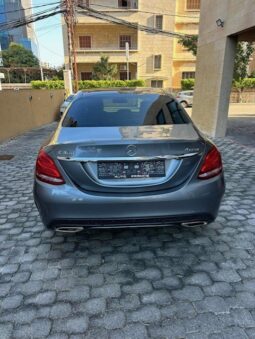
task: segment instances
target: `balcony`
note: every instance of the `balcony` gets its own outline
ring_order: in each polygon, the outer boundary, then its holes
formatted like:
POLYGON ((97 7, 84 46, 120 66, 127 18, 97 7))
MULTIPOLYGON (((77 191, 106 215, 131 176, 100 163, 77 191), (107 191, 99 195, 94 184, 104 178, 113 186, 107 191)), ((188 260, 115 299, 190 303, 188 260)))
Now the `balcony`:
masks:
POLYGON ((192 53, 187 51, 185 52, 181 52, 177 53, 175 52, 173 57, 173 61, 178 62, 178 61, 183 62, 196 62, 196 57, 192 55, 192 53))
MULTIPOLYGON (((109 56, 109 61, 112 63, 125 63, 126 61, 126 55, 125 50, 119 48, 113 49, 115 48, 104 47, 106 48, 90 49, 77 49, 77 62, 80 63, 95 63, 99 61, 101 55, 103 54, 109 56)), ((138 50, 132 49, 131 49, 129 54, 129 58, 130 62, 138 62, 138 50)))
POLYGON ((131 10, 137 11, 139 7, 139 0, 104 0, 104 2, 97 0, 89 1, 91 0, 78 0, 78 5, 89 7, 96 10, 101 11, 108 11, 106 12, 113 11, 122 11, 131 10))
POLYGON ((139 49, 138 42, 138 31, 134 29, 123 26, 107 25, 106 23, 105 25, 95 26, 86 26, 86 28, 82 25, 77 25, 75 32, 75 38, 77 53, 79 58, 81 58, 86 63, 85 58, 89 62, 99 61, 98 60, 101 54, 105 54, 110 56, 110 59, 115 58, 115 62, 124 62, 126 57, 125 46, 128 41, 130 48, 130 59, 137 53, 139 49))

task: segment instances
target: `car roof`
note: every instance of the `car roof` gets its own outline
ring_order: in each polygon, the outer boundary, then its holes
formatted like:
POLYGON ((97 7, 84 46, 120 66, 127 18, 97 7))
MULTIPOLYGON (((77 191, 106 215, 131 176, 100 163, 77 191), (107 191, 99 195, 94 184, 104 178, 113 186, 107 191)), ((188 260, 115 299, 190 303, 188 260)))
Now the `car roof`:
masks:
POLYGON ((148 95, 152 94, 156 94, 162 96, 168 96, 174 99, 174 97, 172 93, 164 89, 150 88, 106 88, 102 89, 92 89, 80 91, 75 95, 75 99, 86 97, 87 94, 93 95, 100 96, 106 93, 119 94, 134 94, 141 95, 148 94, 148 95))

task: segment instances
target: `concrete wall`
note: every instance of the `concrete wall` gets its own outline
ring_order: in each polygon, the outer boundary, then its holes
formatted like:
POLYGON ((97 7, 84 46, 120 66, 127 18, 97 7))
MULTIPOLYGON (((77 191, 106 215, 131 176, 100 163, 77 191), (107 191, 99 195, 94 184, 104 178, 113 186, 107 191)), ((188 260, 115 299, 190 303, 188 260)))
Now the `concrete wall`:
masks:
POLYGON ((19 135, 29 130, 49 123, 56 120, 60 105, 64 98, 64 90, 27 90, 17 91, 5 90, 0 92, 0 141, 19 135))

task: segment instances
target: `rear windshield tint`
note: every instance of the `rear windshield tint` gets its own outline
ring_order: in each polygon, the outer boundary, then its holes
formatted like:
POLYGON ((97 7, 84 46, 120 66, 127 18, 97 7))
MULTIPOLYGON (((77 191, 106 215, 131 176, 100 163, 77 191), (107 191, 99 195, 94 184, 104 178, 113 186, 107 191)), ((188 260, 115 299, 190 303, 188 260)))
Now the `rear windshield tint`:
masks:
POLYGON ((80 98, 75 100, 71 105, 63 121, 63 127, 90 127, 125 126, 167 125, 176 124, 186 124, 190 122, 189 118, 181 105, 171 97, 165 95, 153 94, 119 93, 113 92, 107 92, 103 93, 86 93, 80 98))

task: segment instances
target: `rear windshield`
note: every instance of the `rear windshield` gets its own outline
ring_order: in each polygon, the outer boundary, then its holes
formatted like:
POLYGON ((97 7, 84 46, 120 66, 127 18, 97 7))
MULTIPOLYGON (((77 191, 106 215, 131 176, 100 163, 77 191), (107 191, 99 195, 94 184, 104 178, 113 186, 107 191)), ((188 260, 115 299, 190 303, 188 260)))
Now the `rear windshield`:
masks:
POLYGON ((86 93, 80 98, 75 100, 71 105, 63 121, 63 127, 96 127, 119 126, 135 126, 158 125, 185 124, 189 123, 190 121, 186 113, 180 104, 172 98, 166 95, 152 94, 122 93, 107 92, 103 93, 86 93))

